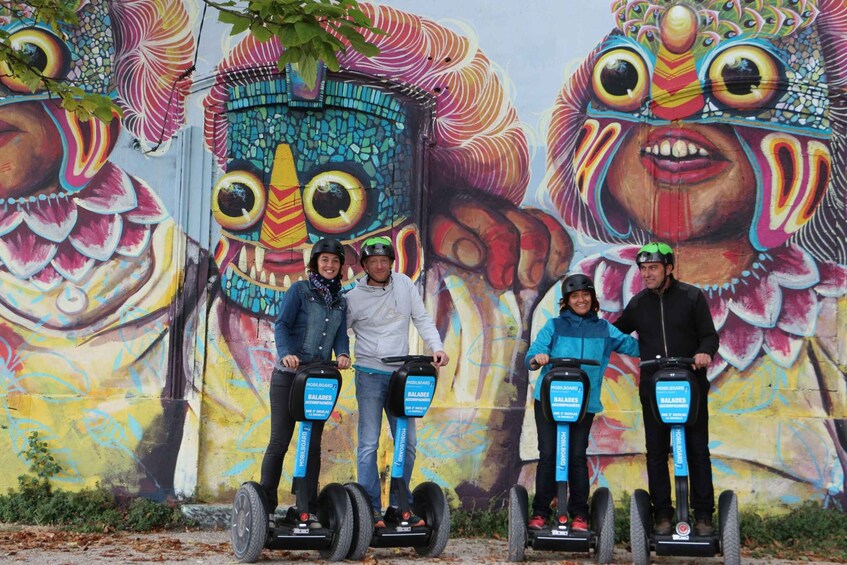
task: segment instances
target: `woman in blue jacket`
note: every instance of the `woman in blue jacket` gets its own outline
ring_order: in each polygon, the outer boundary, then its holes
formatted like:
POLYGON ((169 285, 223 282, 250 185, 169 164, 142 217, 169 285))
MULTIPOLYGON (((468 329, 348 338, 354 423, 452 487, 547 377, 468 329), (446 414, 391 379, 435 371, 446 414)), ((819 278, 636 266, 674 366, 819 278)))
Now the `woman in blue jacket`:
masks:
POLYGON ((608 322, 598 317, 599 304, 593 283, 589 277, 577 273, 563 280, 559 316, 549 320, 537 335, 526 355, 526 366, 532 370, 541 369, 534 391, 534 409, 538 440, 539 458, 536 474, 536 487, 532 517, 529 522, 529 528, 544 529, 551 513, 550 505, 556 493, 556 423, 548 422, 543 416, 540 399, 540 380, 549 369, 546 365, 551 358, 580 358, 597 360, 600 366, 582 366, 589 378, 590 390, 586 412, 581 422, 570 425, 569 466, 568 478, 569 488, 568 513, 571 519, 571 530, 587 532, 589 509, 588 505, 589 481, 586 453, 590 431, 595 414, 603 411, 600 396, 603 375, 612 351, 635 357, 640 356, 636 338, 621 332, 608 322))
MULTIPOLYGON (((330 360, 334 350, 339 369, 346 369, 350 367, 349 346, 346 323, 346 301, 341 292, 341 267, 344 262, 344 252, 341 243, 334 239, 321 239, 313 246, 308 267, 308 279, 295 282, 284 294, 275 326, 275 341, 277 357, 272 374, 270 387, 271 431, 269 442, 261 467, 261 484, 268 499, 271 523, 278 503, 277 493, 284 459, 296 424, 289 410, 289 398, 295 374, 301 364, 330 360)), ((307 460, 306 485, 309 503, 309 528, 321 528, 316 516, 317 508, 317 487, 321 464, 320 458, 321 440, 324 422, 314 422, 307 460)))

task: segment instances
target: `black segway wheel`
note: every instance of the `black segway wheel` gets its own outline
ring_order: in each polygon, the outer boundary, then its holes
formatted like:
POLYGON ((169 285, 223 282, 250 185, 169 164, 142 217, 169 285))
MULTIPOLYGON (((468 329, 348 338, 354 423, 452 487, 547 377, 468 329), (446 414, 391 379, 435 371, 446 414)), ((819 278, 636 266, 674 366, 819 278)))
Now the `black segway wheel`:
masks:
POLYGON ((741 561, 740 556, 740 529, 738 515, 738 508, 737 497, 733 491, 725 491, 720 494, 718 508, 721 552, 724 558, 725 565, 739 565, 741 561))
POLYGON ((371 503, 369 498, 363 487, 361 487, 358 483, 350 482, 344 485, 350 499, 352 507, 353 517, 352 542, 346 558, 350 560, 359 560, 363 558, 371 542, 374 530, 374 526, 371 503))
POLYGON ((415 551, 421 556, 430 557, 438 557, 444 550, 449 540, 450 530, 450 510, 444 492, 437 484, 430 482, 425 482, 416 487, 412 494, 413 499, 412 506, 413 511, 424 519, 426 524, 433 529, 428 543, 423 546, 415 547, 415 551))
POLYGON ((353 529, 353 512, 348 491, 338 483, 331 483, 322 489, 318 498, 318 517, 323 527, 333 532, 332 542, 328 548, 320 550, 320 554, 323 559, 330 561, 339 561, 345 559, 350 549, 353 529))
POLYGON ((509 548, 509 561, 514 562, 520 562, 524 560, 527 543, 528 511, 528 495, 526 489, 520 485, 516 485, 511 488, 509 493, 508 522, 509 548))
POLYGON ((631 499, 630 514, 630 536, 632 557, 635 565, 648 565, 650 554, 649 542, 650 522, 651 518, 649 494, 642 489, 637 489, 633 494, 631 499))
POLYGON ((598 563, 603 564, 611 563, 613 555, 615 539, 614 528, 614 501, 608 488, 603 487, 596 490, 591 499, 591 525, 597 536, 595 551, 595 556, 598 563))
POLYGON ((235 556, 241 563, 253 563, 257 562, 268 539, 269 525, 269 511, 264 491, 260 485, 254 482, 246 482, 237 490, 233 503, 232 511, 231 542, 235 556))

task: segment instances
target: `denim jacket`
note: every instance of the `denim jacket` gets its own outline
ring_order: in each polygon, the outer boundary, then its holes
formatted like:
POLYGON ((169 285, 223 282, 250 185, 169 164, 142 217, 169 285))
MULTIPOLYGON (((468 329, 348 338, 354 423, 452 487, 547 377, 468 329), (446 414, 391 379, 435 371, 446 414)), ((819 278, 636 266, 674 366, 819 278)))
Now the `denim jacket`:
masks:
POLYGON ((346 323, 346 301, 343 295, 336 296, 331 305, 327 306, 320 294, 316 291, 308 280, 302 280, 294 283, 284 295, 281 302, 279 314, 275 323, 275 341, 277 352, 276 368, 282 368, 281 359, 287 355, 295 354, 302 363, 330 360, 334 350, 336 357, 349 354, 349 342, 346 323))

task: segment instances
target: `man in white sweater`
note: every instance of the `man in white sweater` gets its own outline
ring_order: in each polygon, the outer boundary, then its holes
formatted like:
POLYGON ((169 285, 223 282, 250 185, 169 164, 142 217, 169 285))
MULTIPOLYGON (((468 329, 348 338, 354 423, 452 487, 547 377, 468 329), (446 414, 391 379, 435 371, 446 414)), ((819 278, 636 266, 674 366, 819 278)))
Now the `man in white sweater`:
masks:
MULTIPOLYGON (((437 366, 446 365, 449 360, 435 325, 425 309, 421 295, 409 277, 392 271, 395 254, 389 238, 375 237, 366 240, 361 247, 361 263, 367 275, 347 294, 347 324, 355 333, 354 355, 355 381, 359 415, 358 432, 357 471, 358 483, 367 491, 372 503, 375 528, 385 527, 381 503, 379 476, 377 466, 377 452, 381 431, 383 410, 388 418, 393 436, 396 428, 396 419, 389 414, 386 407, 390 377, 396 367, 381 363, 381 357, 401 356, 409 354, 409 325, 412 321, 431 353, 437 366)), ((403 474, 409 498, 408 487, 415 459, 416 439, 414 420, 411 420, 408 430, 403 474)), ((415 515, 407 521, 412 525, 423 525, 424 521, 415 515)))

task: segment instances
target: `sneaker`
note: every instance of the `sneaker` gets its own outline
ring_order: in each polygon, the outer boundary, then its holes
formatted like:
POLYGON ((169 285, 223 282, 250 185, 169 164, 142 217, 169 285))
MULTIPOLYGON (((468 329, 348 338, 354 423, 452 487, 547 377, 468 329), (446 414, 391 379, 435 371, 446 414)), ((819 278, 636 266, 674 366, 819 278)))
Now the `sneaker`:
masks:
POLYGON ((653 531, 655 535, 671 535, 672 531, 672 524, 670 518, 656 518, 653 531))
POLYGON ((545 528, 547 524, 547 519, 539 515, 534 515, 529 521, 528 526, 530 529, 539 530, 545 528))
POLYGON ((383 516, 379 510, 373 510, 373 514, 374 526, 375 529, 385 528, 386 526, 383 516))
POLYGON ((714 535, 714 529, 711 518, 698 518, 695 522, 694 529, 696 536, 710 536, 714 535))
POLYGON ((309 529, 320 529, 324 526, 319 522, 318 517, 314 514, 309 514, 306 521, 309 529))
POLYGON ((415 527, 424 526, 426 521, 422 518, 414 514, 411 514, 407 521, 410 526, 415 527))
POLYGON ((575 531, 588 531, 588 522, 586 518, 582 516, 577 516, 573 518, 571 525, 571 529, 575 531))

